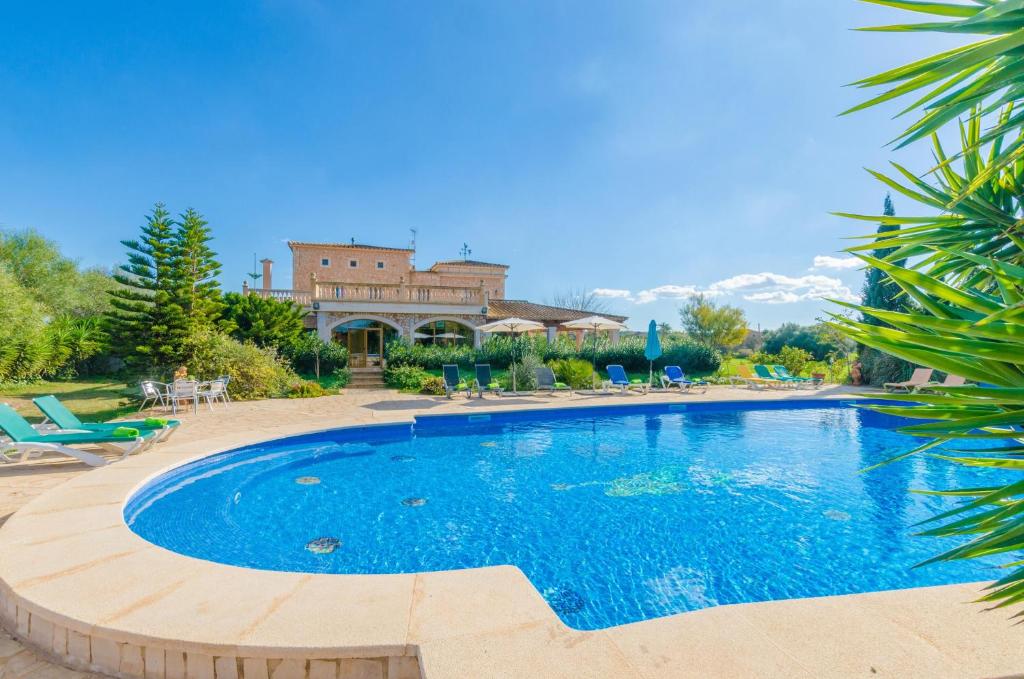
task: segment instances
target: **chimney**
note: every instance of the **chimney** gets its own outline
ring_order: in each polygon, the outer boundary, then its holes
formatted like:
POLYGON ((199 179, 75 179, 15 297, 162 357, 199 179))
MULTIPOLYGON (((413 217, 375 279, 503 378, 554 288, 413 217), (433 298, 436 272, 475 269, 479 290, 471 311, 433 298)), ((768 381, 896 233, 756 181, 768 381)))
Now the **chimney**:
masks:
POLYGON ((266 258, 261 260, 262 268, 262 285, 264 290, 268 290, 272 289, 272 265, 273 263, 271 259, 266 258))

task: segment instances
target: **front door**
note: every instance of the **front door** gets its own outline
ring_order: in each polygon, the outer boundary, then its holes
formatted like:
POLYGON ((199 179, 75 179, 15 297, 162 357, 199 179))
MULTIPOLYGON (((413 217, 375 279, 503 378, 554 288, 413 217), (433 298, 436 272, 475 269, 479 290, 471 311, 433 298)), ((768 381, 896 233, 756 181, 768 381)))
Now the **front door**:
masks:
POLYGON ((373 366, 378 367, 383 365, 383 356, 382 329, 378 328, 365 329, 366 359, 365 367, 373 366))
POLYGON ((347 332, 348 340, 349 362, 352 367, 357 368, 363 368, 368 366, 367 338, 367 331, 362 329, 354 329, 347 332))

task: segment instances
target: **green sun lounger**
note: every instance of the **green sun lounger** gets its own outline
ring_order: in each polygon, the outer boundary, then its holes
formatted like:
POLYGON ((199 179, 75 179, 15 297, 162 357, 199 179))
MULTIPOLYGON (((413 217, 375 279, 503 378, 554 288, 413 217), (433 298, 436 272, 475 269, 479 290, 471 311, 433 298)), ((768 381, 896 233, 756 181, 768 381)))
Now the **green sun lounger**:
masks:
POLYGON ((756 364, 753 367, 758 377, 777 386, 780 385, 792 384, 794 380, 781 378, 775 374, 764 365, 756 364))
POLYGON ((453 393, 462 392, 466 392, 468 398, 472 398, 472 386, 461 377, 458 366, 454 364, 446 364, 442 366, 446 397, 450 399, 453 393))
POLYGON ((561 391, 565 391, 572 395, 573 391, 570 385, 557 381, 552 369, 548 366, 540 366, 535 368, 535 376, 537 383, 536 391, 547 391, 551 394, 561 391))
POLYGON ((496 393, 499 397, 502 395, 503 389, 498 382, 492 379, 491 369, 489 364, 475 364, 475 386, 478 392, 479 397, 482 399, 484 392, 496 393))
POLYGON ((773 365, 768 367, 781 379, 787 381, 791 381, 801 383, 810 383, 814 382, 813 378, 806 378, 792 375, 785 366, 779 365, 773 365))
POLYGON ((122 459, 151 445, 155 440, 153 431, 143 432, 130 427, 120 427, 109 432, 41 433, 7 404, 0 404, 0 429, 11 441, 0 442, 0 461, 5 462, 25 461, 46 452, 56 452, 77 459, 90 466, 102 466, 107 464, 106 459, 101 456, 71 447, 77 445, 93 445, 120 454, 122 459))
POLYGON ((141 431, 153 431, 156 442, 164 440, 170 436, 180 424, 179 420, 156 418, 147 418, 142 420, 102 423, 89 423, 83 422, 53 395, 34 398, 33 402, 52 424, 62 430, 79 430, 95 432, 111 432, 121 427, 135 428, 141 431))

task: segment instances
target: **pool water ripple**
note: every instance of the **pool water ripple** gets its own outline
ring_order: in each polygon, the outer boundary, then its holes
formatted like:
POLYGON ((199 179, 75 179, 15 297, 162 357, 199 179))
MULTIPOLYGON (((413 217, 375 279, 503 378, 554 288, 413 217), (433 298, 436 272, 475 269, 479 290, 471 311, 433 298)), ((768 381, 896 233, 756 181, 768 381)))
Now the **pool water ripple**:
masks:
POLYGON ((425 418, 408 425, 320 432, 215 455, 168 472, 139 491, 125 507, 126 521, 143 539, 187 555, 242 567, 320 573, 400 573, 511 564, 520 567, 568 626, 595 629, 723 604, 882 590, 989 579, 995 575, 990 564, 966 562, 911 568, 951 543, 911 536, 913 524, 954 505, 953 499, 911 494, 909 490, 989 485, 1011 477, 1005 472, 959 467, 923 456, 863 474, 858 471, 909 448, 914 440, 891 430, 902 421, 839 403, 691 405, 682 413, 655 406, 603 412, 546 411, 468 422, 466 418, 425 418))

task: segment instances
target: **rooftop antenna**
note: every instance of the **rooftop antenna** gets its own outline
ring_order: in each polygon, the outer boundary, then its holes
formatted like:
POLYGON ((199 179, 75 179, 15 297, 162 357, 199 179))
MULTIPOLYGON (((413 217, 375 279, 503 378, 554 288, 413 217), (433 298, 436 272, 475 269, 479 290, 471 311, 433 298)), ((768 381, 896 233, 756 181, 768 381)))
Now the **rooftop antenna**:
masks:
POLYGON ((417 236, 417 229, 412 228, 408 230, 410 230, 411 234, 411 248, 413 253, 411 258, 411 262, 414 269, 416 265, 416 258, 417 236))
POLYGON ((468 246, 468 244, 464 242, 462 247, 459 252, 465 262, 468 260, 468 256, 473 252, 468 246))
POLYGON ((247 274, 248 277, 252 279, 254 286, 257 281, 262 277, 262 273, 258 273, 257 262, 257 255, 255 252, 253 255, 253 271, 247 274))

